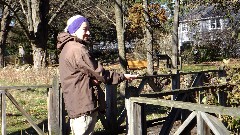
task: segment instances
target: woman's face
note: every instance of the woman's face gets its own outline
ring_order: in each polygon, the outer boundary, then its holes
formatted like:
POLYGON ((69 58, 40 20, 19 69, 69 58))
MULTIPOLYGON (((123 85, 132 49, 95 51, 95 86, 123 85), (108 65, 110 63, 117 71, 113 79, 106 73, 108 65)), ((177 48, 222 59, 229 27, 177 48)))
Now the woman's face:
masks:
POLYGON ((89 28, 89 24, 87 22, 83 22, 81 26, 75 33, 76 36, 80 39, 86 41, 89 39, 90 33, 89 28))

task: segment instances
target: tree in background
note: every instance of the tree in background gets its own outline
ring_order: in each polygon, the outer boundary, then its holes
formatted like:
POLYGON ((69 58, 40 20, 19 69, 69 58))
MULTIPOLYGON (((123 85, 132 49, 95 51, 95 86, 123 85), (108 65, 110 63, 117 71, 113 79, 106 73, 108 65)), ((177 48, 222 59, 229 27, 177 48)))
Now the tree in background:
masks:
MULTIPOLYGON (((1 69, 4 65, 4 54, 5 56, 4 52, 6 47, 6 42, 8 33, 10 29, 10 24, 11 20, 10 11, 8 7, 9 6, 3 5, 2 6, 2 12, 1 25, 0 40, 0 67, 1 69)), ((11 4, 10 1, 6 4, 10 4, 9 5, 11 4)))
POLYGON ((23 14, 27 21, 27 28, 26 33, 31 42, 33 59, 34 68, 38 68, 45 67, 46 65, 46 49, 48 37, 48 19, 47 17, 49 9, 49 0, 29 0, 24 3, 25 2, 21 0, 18 2, 20 2, 22 9, 23 14))
POLYGON ((128 33, 128 35, 133 35, 138 38, 140 39, 144 39, 144 43, 145 45, 143 48, 147 50, 146 52, 148 64, 147 70, 148 74, 153 74, 153 52, 153 29, 156 28, 162 27, 163 23, 166 22, 167 19, 165 9, 161 7, 160 3, 156 2, 157 3, 150 3, 150 1, 148 1, 144 0, 143 3, 136 3, 129 9, 128 18, 128 22, 127 26, 129 30, 128 33))
POLYGON ((172 64, 173 68, 177 68, 178 62, 179 53, 178 48, 178 34, 179 18, 179 0, 175 0, 174 11, 174 18, 173 25, 172 40, 172 64))

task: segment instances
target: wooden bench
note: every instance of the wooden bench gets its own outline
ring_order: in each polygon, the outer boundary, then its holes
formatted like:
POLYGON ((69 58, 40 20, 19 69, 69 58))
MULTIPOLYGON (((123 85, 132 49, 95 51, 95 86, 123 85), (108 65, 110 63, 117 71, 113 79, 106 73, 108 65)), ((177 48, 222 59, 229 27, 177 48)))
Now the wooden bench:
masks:
POLYGON ((156 55, 157 57, 157 67, 161 66, 160 65, 159 62, 160 64, 160 60, 166 60, 166 66, 167 68, 171 68, 172 64, 171 66, 171 57, 169 55, 165 54, 158 54, 156 55))
POLYGON ((147 68, 147 61, 143 60, 129 60, 131 61, 127 61, 128 67, 128 69, 133 70, 138 70, 142 69, 147 68))

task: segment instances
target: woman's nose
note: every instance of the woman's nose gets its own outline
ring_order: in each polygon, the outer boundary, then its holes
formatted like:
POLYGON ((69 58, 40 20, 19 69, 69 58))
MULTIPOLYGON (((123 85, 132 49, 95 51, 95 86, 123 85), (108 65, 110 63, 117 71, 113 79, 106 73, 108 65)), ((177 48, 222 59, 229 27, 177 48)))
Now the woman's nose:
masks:
POLYGON ((90 35, 90 31, 89 30, 85 33, 89 35, 90 35))

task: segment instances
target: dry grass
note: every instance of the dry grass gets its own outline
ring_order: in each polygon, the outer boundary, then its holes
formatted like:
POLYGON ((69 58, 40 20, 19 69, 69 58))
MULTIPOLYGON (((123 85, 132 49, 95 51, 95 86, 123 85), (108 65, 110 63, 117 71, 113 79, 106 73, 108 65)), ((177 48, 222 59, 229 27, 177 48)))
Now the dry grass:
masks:
MULTIPOLYGON (((23 65, 25 66, 17 67, 10 66, 0 69, 0 86, 31 86, 52 84, 52 80, 53 76, 57 74, 58 72, 57 68, 50 68, 52 67, 40 69, 37 70, 32 68, 28 65, 23 65)), ((46 126, 47 114, 47 89, 32 89, 28 90, 7 90, 15 99, 22 108, 29 114, 36 124, 40 124, 40 128, 43 128, 43 124, 46 126)), ((31 126, 28 122, 25 117, 23 117, 20 111, 16 109, 16 108, 11 102, 8 98, 6 98, 7 110, 6 108, 7 134, 20 134, 19 132, 26 134, 37 134, 33 129, 32 131, 31 126), (30 129, 31 130, 25 130, 30 129)))
POLYGON ((17 67, 9 66, 2 69, 0 69, 0 84, 1 86, 12 85, 38 85, 51 84, 53 76, 57 74, 58 73, 58 69, 55 67, 51 67, 39 69, 34 69, 30 67, 32 66, 27 65, 23 65, 25 66, 17 67))

